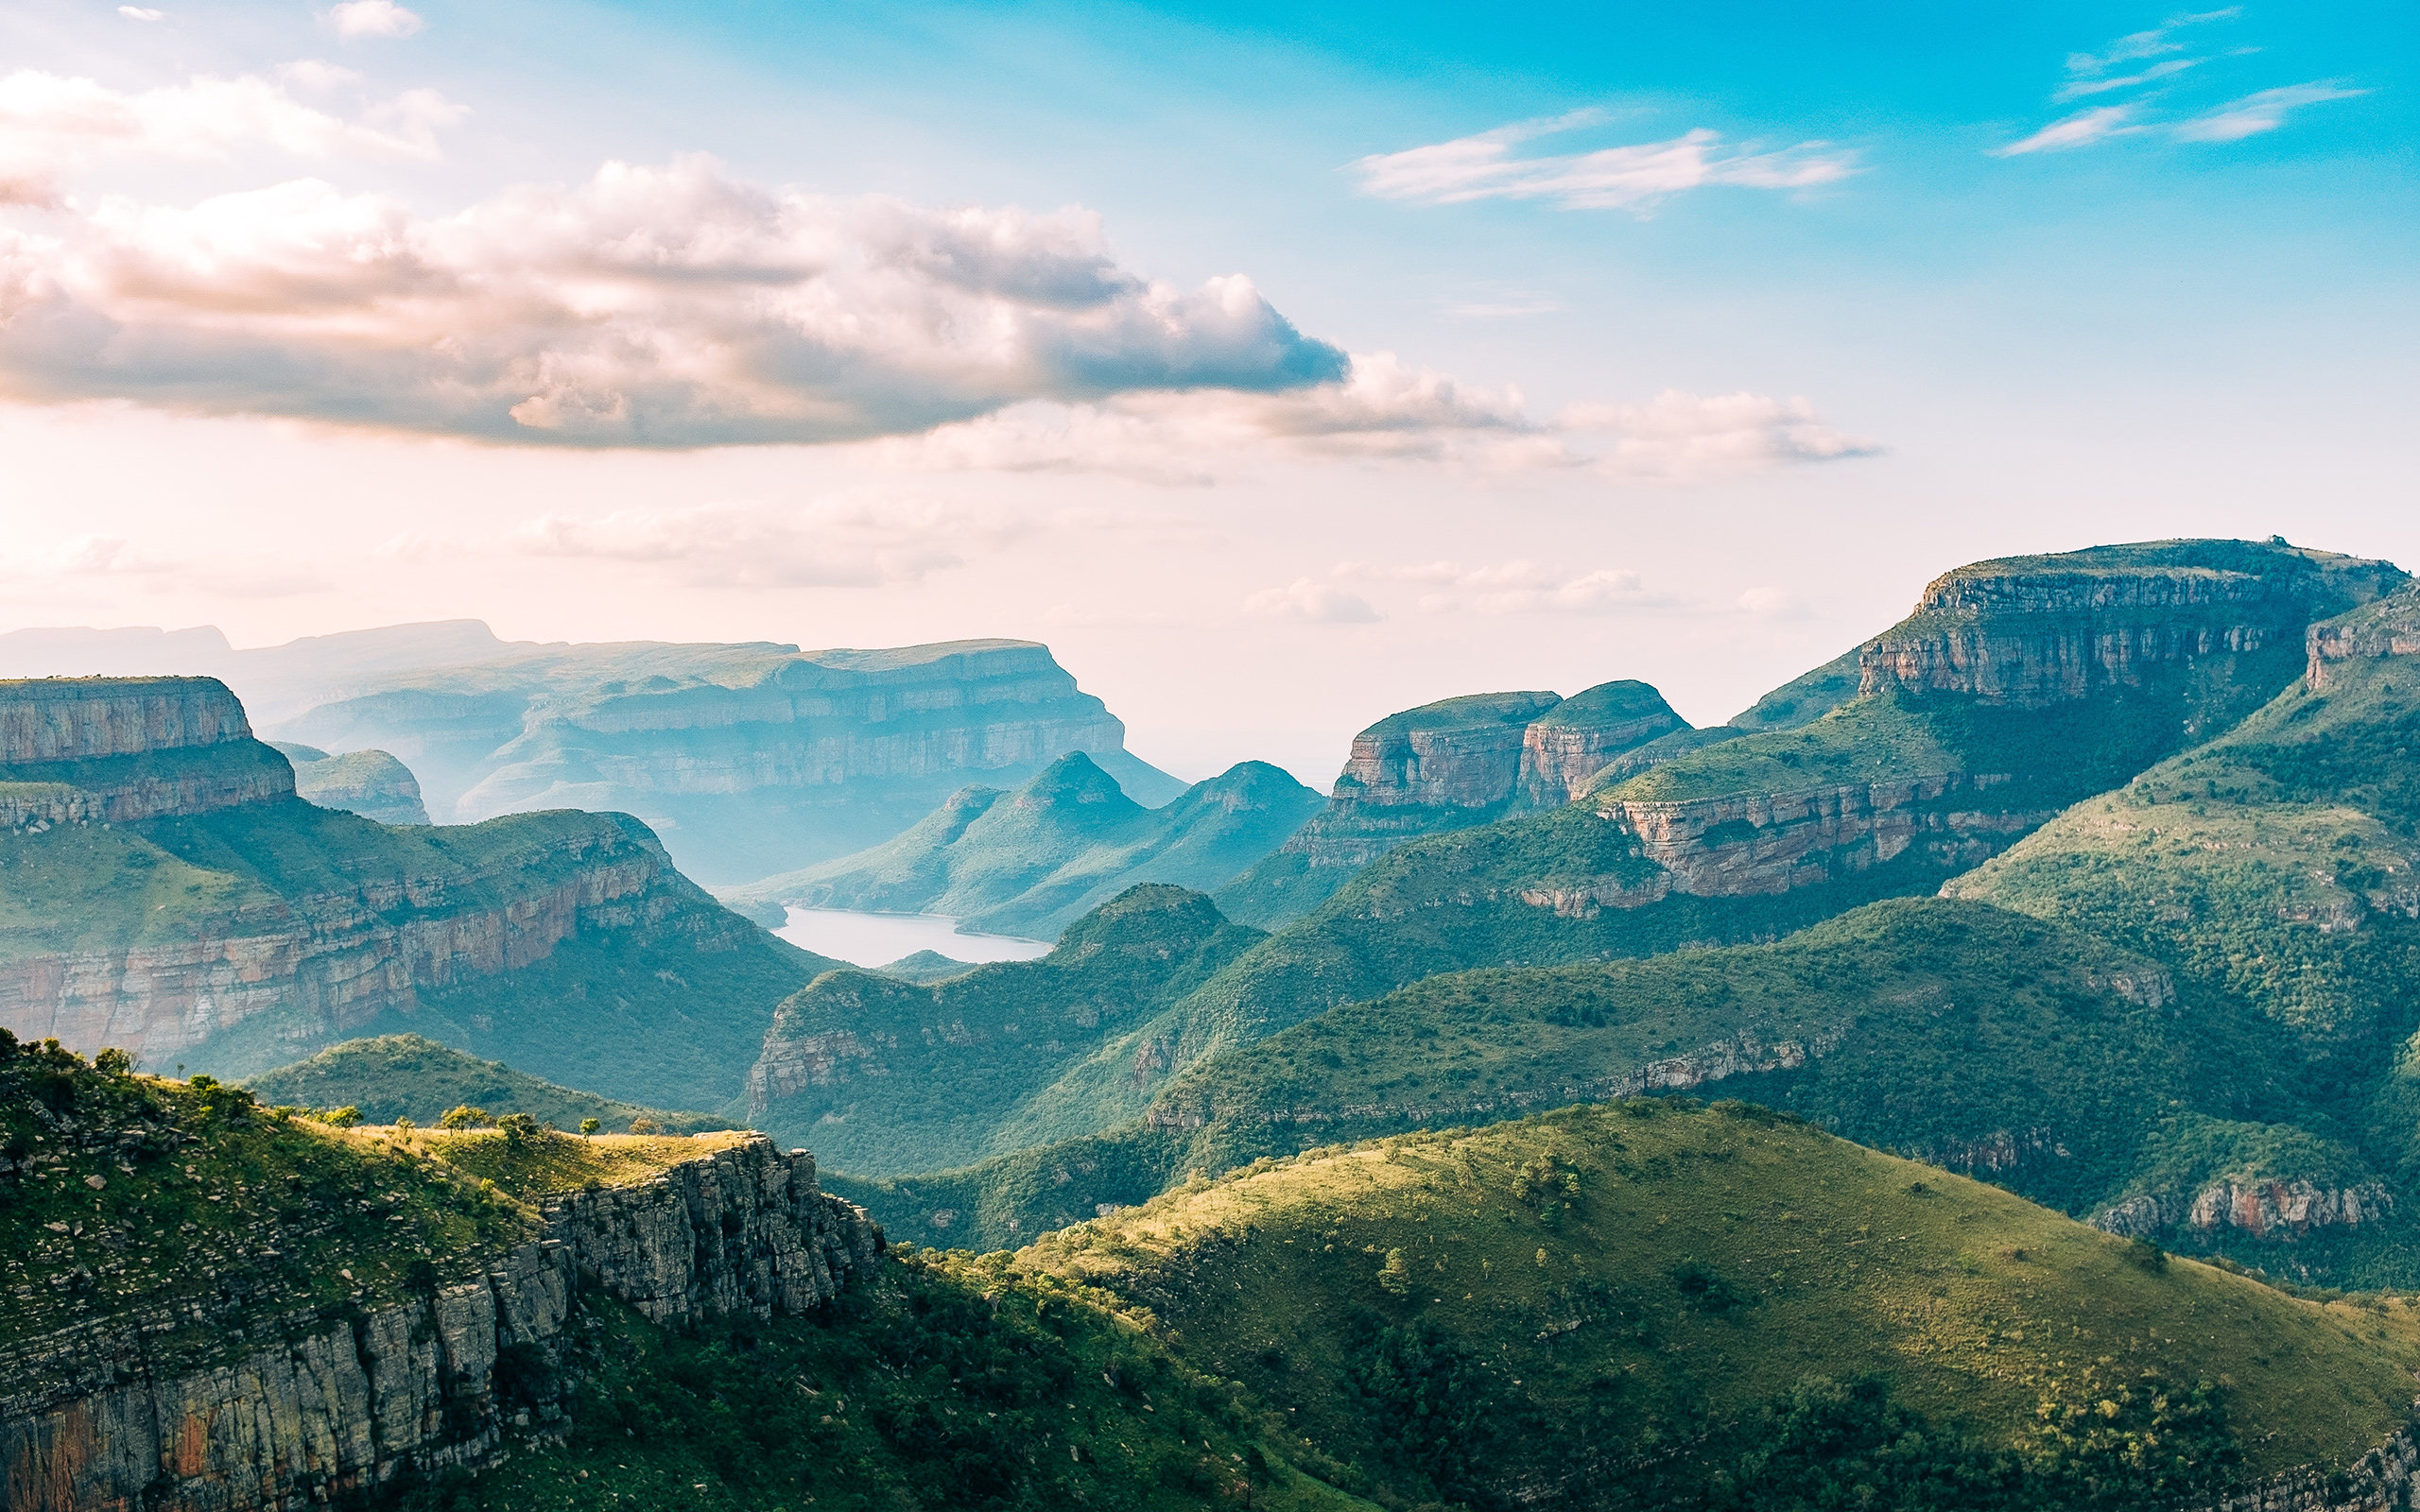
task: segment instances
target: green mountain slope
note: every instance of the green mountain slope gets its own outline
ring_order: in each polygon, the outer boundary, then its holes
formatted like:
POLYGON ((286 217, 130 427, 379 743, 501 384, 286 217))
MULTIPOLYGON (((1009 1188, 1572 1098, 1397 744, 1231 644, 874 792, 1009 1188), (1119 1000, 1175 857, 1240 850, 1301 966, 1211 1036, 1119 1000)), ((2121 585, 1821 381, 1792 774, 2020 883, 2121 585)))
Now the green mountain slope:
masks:
POLYGON ((294 766, 297 796, 322 807, 344 810, 387 825, 425 825, 431 822, 415 777, 405 765, 385 751, 364 749, 333 756, 315 747, 291 743, 270 742, 294 766))
POLYGON ((925 986, 854 968, 828 972, 781 1004, 749 1078, 749 1118, 760 1127, 816 1148, 830 1164, 873 1175, 953 1166, 1070 1133, 1036 1118, 1028 1100, 1077 1061, 1207 977, 1260 938, 1259 932, 1227 922, 1202 895, 1165 885, 1141 885, 1070 925, 1052 953, 1035 961, 990 963, 925 986))
POLYGON ((2208 1237, 2193 1211, 2208 1194, 2231 1211, 2243 1193, 2340 1192, 2387 1177, 2400 1194, 2420 1193, 2420 1067, 2410 1048, 2420 1016, 2409 987, 2420 974, 2420 592, 2409 591, 2313 629, 2309 677, 2224 736, 2149 770, 2120 791, 2077 805, 2002 857, 1951 885, 1953 893, 2090 929, 2164 963, 2191 992, 2237 1004, 2277 1031, 2278 1051, 2267 1070, 2306 1106, 2314 1143, 2200 1131, 2191 1159, 2178 1159, 2136 1191, 2132 1219, 2181 1245, 2208 1237))
POLYGON ((253 1075, 243 1084, 265 1105, 323 1109, 354 1107, 368 1124, 391 1125, 401 1118, 430 1127, 452 1108, 470 1106, 497 1116, 518 1111, 561 1129, 576 1129, 582 1120, 594 1118, 609 1132, 625 1131, 635 1119, 647 1118, 669 1133, 682 1134, 731 1127, 728 1122, 703 1114, 670 1111, 617 1101, 547 1082, 494 1061, 482 1060, 419 1035, 402 1034, 343 1041, 302 1061, 253 1075))
POLYGON ((1239 1379, 1384 1497, 1495 1506, 1602 1505, 1609 1486, 1630 1505, 2039 1508, 2162 1506, 2300 1464, 2345 1469, 2406 1420, 2416 1352, 2411 1311, 2298 1302, 2253 1281, 2094 1231, 1996 1189, 1853 1145, 1752 1107, 1640 1100, 1461 1133, 1409 1137, 1264 1163, 1046 1238, 1016 1256, 1020 1270, 1097 1286, 1206 1368, 1239 1379))
MULTIPOLYGON (((1643 955, 1682 947, 1768 939, 1881 898, 1930 893, 2075 801, 2232 726, 2300 676, 2305 624, 2390 590, 2403 576, 2382 563, 2250 541, 2175 541, 1973 564, 1936 580, 1910 618, 1859 651, 1865 691, 1804 725, 1774 714, 1762 730, 1682 753, 1562 809, 1411 841, 1370 865, 1316 911, 1279 931, 1193 995, 1080 1067, 1051 1095, 1063 1120, 1106 1127, 1140 1112, 1153 1089, 1125 1072, 1138 1057, 1181 1066, 1324 1011, 1444 971, 1643 955)), ((1817 704, 1838 681, 1837 662, 1804 679, 1817 704)))
POLYGON ((1051 939, 1083 914, 1138 883, 1161 883, 1207 891, 1275 848, 1319 806, 1318 797, 1274 766, 1250 761, 1196 786, 1160 809, 1135 804, 1086 753, 1071 751, 1011 794, 980 787, 965 788, 905 833, 866 852, 721 892, 728 905, 769 919, 786 905, 942 914, 986 932, 1051 939))

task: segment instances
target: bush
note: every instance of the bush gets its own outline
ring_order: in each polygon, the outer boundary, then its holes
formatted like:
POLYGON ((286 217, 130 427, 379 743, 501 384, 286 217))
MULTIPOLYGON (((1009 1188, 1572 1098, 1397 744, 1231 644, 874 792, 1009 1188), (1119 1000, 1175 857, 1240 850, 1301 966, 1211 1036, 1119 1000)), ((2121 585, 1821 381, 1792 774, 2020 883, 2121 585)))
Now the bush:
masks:
POLYGON ((594 1117, 581 1119, 579 1125, 579 1132, 584 1136, 592 1136, 597 1133, 602 1125, 600 1120, 594 1117))
POLYGON ((653 1135, 662 1133, 662 1126, 654 1120, 643 1115, 632 1119, 629 1131, 631 1135, 653 1135))
POLYGON ((106 1076, 124 1077, 132 1074, 132 1059, 126 1051, 113 1047, 105 1047, 95 1054, 93 1059, 94 1069, 106 1076))
POLYGON ((440 1126, 448 1130, 456 1130, 492 1126, 493 1121, 484 1109, 467 1105, 458 1105, 440 1117, 440 1126))
POLYGON ((1409 1275, 1408 1263, 1403 1250, 1395 1247, 1388 1252, 1383 1265, 1377 1274, 1378 1284, 1392 1295, 1402 1296, 1409 1290, 1409 1275))
POLYGON ((497 1121, 497 1126, 503 1133, 509 1143, 518 1145, 539 1137, 544 1131, 536 1119, 528 1114, 516 1112, 505 1115, 497 1121))
POLYGON ((359 1125, 364 1117, 356 1106, 348 1105, 337 1108, 320 1110, 311 1115, 316 1121, 334 1127, 348 1128, 359 1125))

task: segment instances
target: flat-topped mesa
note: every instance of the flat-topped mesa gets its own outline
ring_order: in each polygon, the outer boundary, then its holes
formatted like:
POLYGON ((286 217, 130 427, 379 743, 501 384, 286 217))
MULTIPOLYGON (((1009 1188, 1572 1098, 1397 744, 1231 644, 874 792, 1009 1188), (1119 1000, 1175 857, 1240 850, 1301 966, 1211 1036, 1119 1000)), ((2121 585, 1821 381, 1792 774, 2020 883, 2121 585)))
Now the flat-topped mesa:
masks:
POLYGON ((1487 809, 1510 798, 1523 765, 1524 738, 1529 723, 1562 702, 1552 692, 1516 692, 1474 695, 1442 700, 1389 716, 1357 734, 1331 799, 1340 808, 1409 806, 1487 809))
POLYGON ((71 823, 130 823, 165 816, 196 814, 293 796, 295 777, 285 759, 254 739, 242 706, 223 683, 209 678, 87 678, 0 681, 0 824, 11 829, 71 823))
POLYGON ((1517 786, 1523 805, 1536 809, 1559 806, 1575 799, 1593 777, 1619 756, 1666 734, 1688 728, 1654 687, 1640 681, 1625 679, 1598 685, 1565 699, 1532 721, 1525 730, 1517 786))
POLYGON ((2398 592, 2332 619, 2311 626, 2307 635, 2307 679, 2313 692, 2324 690, 2340 675, 2343 662, 2400 656, 2420 656, 2420 583, 2408 583, 2398 592))
POLYGON ((2223 653, 2251 654, 2294 645, 2309 622, 2376 600, 2407 579, 2389 563, 2270 542, 2179 541, 2096 548, 2066 554, 1990 560, 1961 567, 1929 583, 1910 617, 1866 645, 1860 657, 1861 694, 1890 691, 1962 695, 1994 704, 2034 708, 2160 682, 2202 658, 2223 653))

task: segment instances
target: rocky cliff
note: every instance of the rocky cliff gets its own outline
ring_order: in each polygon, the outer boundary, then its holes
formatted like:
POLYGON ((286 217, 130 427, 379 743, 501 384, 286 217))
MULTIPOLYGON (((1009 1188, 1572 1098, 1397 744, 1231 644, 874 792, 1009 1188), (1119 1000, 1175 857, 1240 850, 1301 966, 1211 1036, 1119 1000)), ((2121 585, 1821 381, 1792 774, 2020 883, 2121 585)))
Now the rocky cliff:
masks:
POLYGON ((1624 679, 1599 685, 1564 700, 1547 691, 1483 694, 1446 699, 1392 715, 1357 734, 1325 809, 1309 819, 1274 853, 1219 889, 1215 897, 1232 918, 1260 927, 1274 927, 1314 908, 1362 868, 1412 838, 1569 802, 1616 756, 1686 727, 1652 686, 1624 679))
POLYGON ((2407 584, 2403 589, 2360 609, 2310 627, 2307 640, 2307 679, 2313 692, 2325 691, 2341 673, 2342 662, 2388 657, 2420 657, 2420 585, 2407 584))
MULTIPOLYGON (((549 1196, 523 1219, 523 1236, 488 1253, 477 1272, 383 1304, 360 1287, 332 1305, 309 1306, 306 1281, 275 1246, 255 1249, 201 1294, 185 1284, 174 1304, 130 1305, 15 1339, 1 1357, 9 1385, 0 1400, 0 1480, 9 1508, 30 1512, 235 1512, 316 1504, 407 1484, 450 1466, 480 1465, 520 1439, 557 1431, 595 1298, 619 1300, 657 1323, 716 1314, 801 1313, 821 1304, 876 1260, 882 1238, 860 1210, 821 1193, 812 1156, 741 1138, 636 1183, 549 1196), (182 1357, 156 1338, 199 1321, 220 1341, 204 1363, 182 1357)), ((86 1153, 70 1135, 51 1146, 65 1160, 86 1153)), ((344 1280, 380 1258, 372 1251, 351 1257, 344 1280)))
POLYGON ((1034 642, 970 641, 895 649, 804 651, 786 644, 604 644, 513 648, 471 665, 389 675, 284 721, 279 734, 331 749, 372 747, 393 752, 419 775, 433 813, 455 821, 559 806, 632 812, 658 829, 683 868, 707 883, 741 883, 856 850, 898 833, 968 781, 1012 785, 1068 750, 1087 751, 1143 804, 1166 803, 1184 786, 1124 751, 1124 726, 1034 642))
POLYGON ((124 824, 174 816, 191 816, 292 796, 295 779, 284 762, 253 739, 241 706, 222 683, 206 678, 49 679, 0 681, 0 823, 11 829, 89 823, 124 824))
POLYGON ((732 1097, 775 1002, 828 963, 766 937, 683 878, 646 828, 626 816, 564 813, 515 816, 475 827, 393 831, 298 801, 287 759, 249 737, 235 701, 210 679, 149 679, 131 686, 100 680, 0 685, 0 724, 20 732, 13 751, 95 750, 96 755, 21 764, 0 773, 42 780, 0 784, 9 907, 0 917, 0 1024, 88 1052, 113 1043, 152 1066, 186 1063, 241 1075, 374 1028, 413 1026, 507 1057, 530 1071, 640 1102, 710 1105, 732 1097), (659 1087, 615 1041, 654 1008, 688 1021, 698 1063, 659 1087), (573 972, 611 956, 633 970, 598 1011, 573 972))

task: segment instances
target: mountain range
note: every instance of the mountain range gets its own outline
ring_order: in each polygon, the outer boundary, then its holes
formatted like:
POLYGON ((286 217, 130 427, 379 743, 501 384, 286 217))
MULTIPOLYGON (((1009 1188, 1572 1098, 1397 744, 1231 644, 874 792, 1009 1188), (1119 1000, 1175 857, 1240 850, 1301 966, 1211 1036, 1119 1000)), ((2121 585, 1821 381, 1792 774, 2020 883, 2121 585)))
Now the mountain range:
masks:
POLYGON ((1446 699, 1365 730, 1328 801, 1251 764, 1150 810, 1096 758, 1062 753, 1015 788, 965 788, 901 834, 745 901, 931 909, 1056 936, 1038 961, 858 971, 785 948, 683 877, 638 819, 565 812, 397 829, 295 798, 298 773, 216 682, 168 678, 0 686, 0 1022, 67 1046, 0 1039, 10 1275, 0 1346, 32 1366, 0 1415, 0 1472, 60 1507, 225 1485, 472 1506, 721 1502, 1429 1507, 2377 1508, 2410 1484, 2420 1202, 2420 588, 2390 564, 2270 541, 2170 541, 1969 564, 1933 581, 1907 618, 1713 729, 1690 730, 1644 684, 1446 699), (708 1131, 688 1142, 548 1132, 596 1107, 695 1108, 778 1135, 708 1131), (315 1122, 315 1107, 408 1116, 474 1093, 529 1116, 447 1135, 315 1122), (177 1401, 206 1418, 301 1423, 310 1454, 184 1435, 177 1401), (182 1063, 251 1076, 253 1091, 141 1074, 182 1063))

